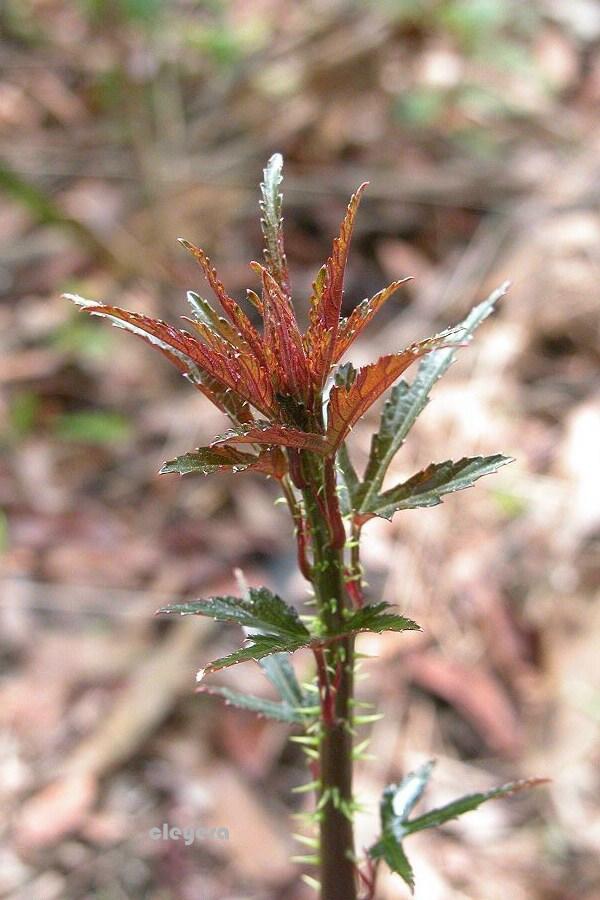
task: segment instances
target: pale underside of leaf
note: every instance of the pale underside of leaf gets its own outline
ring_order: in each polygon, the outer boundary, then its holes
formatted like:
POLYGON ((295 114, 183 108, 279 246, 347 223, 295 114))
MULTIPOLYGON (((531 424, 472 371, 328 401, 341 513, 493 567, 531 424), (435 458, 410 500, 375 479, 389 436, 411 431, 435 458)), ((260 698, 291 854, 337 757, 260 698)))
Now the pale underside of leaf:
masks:
POLYGON ((364 520, 374 515, 391 520, 395 512, 406 509, 435 506, 441 503, 443 495, 466 489, 482 476, 494 473, 503 466, 514 461, 512 458, 498 454, 487 457, 466 457, 456 461, 449 460, 441 463, 432 464, 406 481, 371 499, 371 506, 359 517, 364 520))
POLYGON ((334 385, 330 393, 327 411, 327 428, 326 435, 329 446, 334 453, 354 425, 370 407, 417 358, 445 344, 449 333, 445 332, 413 345, 402 352, 381 357, 377 362, 363 367, 358 370, 352 384, 348 387, 334 385))
POLYGON ((290 724, 306 724, 306 718, 299 710, 286 702, 269 700, 258 696, 245 694, 223 686, 211 686, 203 685, 198 688, 199 692, 222 697, 227 704, 243 709, 251 711, 261 716, 290 724))
POLYGON ((411 276, 396 281, 370 298, 364 300, 356 306, 348 318, 341 321, 338 330, 333 354, 332 363, 337 362, 346 352, 386 302, 402 285, 411 280, 411 276))
POLYGON ((378 432, 373 435, 370 454, 363 482, 356 495, 358 513, 364 513, 368 508, 372 499, 381 489, 386 473, 393 458, 404 442, 410 430, 428 402, 431 389, 447 370, 456 357, 458 347, 469 341, 477 328, 492 312, 496 305, 509 289, 507 282, 490 294, 488 298, 474 308, 458 327, 454 335, 448 334, 445 348, 435 350, 423 358, 419 364, 416 377, 412 384, 402 382, 393 388, 391 395, 384 405, 378 432))
POLYGON ((287 296, 290 296, 289 276, 284 246, 282 207, 282 196, 280 188, 283 178, 282 172, 283 162, 281 154, 276 153, 271 156, 263 173, 264 179, 261 185, 261 195, 260 208, 262 213, 261 225, 265 243, 264 255, 268 270, 287 296))

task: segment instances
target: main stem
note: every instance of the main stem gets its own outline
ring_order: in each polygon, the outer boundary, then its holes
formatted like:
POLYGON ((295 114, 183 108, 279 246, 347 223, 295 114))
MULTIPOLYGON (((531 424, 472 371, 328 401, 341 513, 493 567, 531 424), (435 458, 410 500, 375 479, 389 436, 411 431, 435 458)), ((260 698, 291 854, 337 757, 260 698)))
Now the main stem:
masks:
MULTIPOLYGON (((327 682, 320 676, 321 700, 321 728, 318 802, 320 807, 320 866, 321 900, 357 900, 352 813, 353 804, 352 783, 352 715, 354 656, 353 637, 333 642, 323 650, 327 682)), ((326 632, 339 633, 344 621, 344 609, 349 603, 345 588, 343 551, 335 535, 335 527, 324 511, 326 489, 325 465, 310 454, 303 454, 304 502, 310 530, 312 549, 312 580, 320 616, 326 632)), ((329 514, 332 501, 329 497, 329 514)))

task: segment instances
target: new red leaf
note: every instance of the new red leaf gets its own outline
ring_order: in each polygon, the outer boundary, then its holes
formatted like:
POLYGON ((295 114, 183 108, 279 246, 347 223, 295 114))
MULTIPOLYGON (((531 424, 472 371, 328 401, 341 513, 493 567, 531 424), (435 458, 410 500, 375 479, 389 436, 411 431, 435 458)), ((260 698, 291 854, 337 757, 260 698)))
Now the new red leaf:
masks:
POLYGON ((179 238, 179 242, 193 255, 201 268, 210 286, 224 311, 238 330, 240 335, 246 342, 259 360, 265 363, 263 342, 260 335, 238 303, 228 295, 218 276, 215 268, 204 251, 186 240, 179 238))
POLYGON ((353 310, 349 317, 340 323, 334 349, 332 361, 334 363, 340 359, 390 297, 404 284, 411 279, 411 276, 395 281, 387 287, 376 294, 371 298, 363 301, 353 310))
POLYGON ((331 390, 328 408, 328 421, 326 437, 330 452, 335 452, 354 425, 370 407, 418 357, 443 346, 448 336, 447 332, 412 345, 400 353, 383 356, 375 363, 365 366, 358 370, 351 385, 335 385, 331 390))
POLYGON ((210 446, 238 444, 261 444, 307 450, 322 454, 327 454, 328 447, 324 436, 316 433, 306 432, 284 425, 272 425, 268 422, 259 422, 251 425, 233 429, 218 437, 212 442, 210 446))
POLYGON ((272 365, 271 372, 271 379, 277 393, 290 395, 307 401, 310 388, 310 380, 308 366, 300 334, 294 312, 289 299, 266 268, 255 262, 250 267, 261 276, 263 287, 263 305, 265 329, 264 336, 264 343, 272 365))
POLYGON ((325 266, 318 275, 311 300, 310 325, 305 338, 311 369, 316 386, 320 389, 328 376, 333 359, 333 355, 340 319, 343 296, 344 277, 354 222, 362 194, 368 183, 362 183, 352 197, 348 206, 338 237, 334 240, 332 253, 325 266))

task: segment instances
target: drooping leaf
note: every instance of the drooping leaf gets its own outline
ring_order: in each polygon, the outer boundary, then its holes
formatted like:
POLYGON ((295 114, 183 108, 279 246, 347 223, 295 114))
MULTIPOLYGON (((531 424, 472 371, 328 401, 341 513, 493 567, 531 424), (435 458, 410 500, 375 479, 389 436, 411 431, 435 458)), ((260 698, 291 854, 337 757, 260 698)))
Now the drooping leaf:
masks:
POLYGON ((256 262, 251 267, 261 276, 263 287, 263 311, 265 327, 264 341, 271 367, 271 377, 276 393, 285 394, 308 399, 310 384, 309 371, 301 336, 290 301, 269 271, 256 262))
POLYGON ((284 246, 282 208, 282 196, 280 188, 283 178, 282 172, 283 160, 281 154, 275 153, 270 158, 263 172, 264 180, 260 185, 262 198, 260 202, 260 208, 262 213, 261 225, 265 243, 264 254, 267 268, 286 296, 290 296, 289 276, 284 246))
POLYGON ((401 844, 396 841, 392 835, 388 834, 381 838, 370 848, 369 855, 374 859, 384 859, 391 871, 399 875, 405 882, 413 893, 415 884, 414 872, 401 844))
POLYGON ((341 511, 344 516, 350 515, 357 509, 357 494, 360 484, 358 476, 349 455, 348 449, 346 444, 342 443, 338 450, 336 457, 336 472, 338 488, 338 495, 341 511))
POLYGON ((307 705, 308 699, 299 682, 287 654, 276 654, 265 658, 259 664, 269 681, 277 691, 284 702, 293 709, 307 705))
POLYGON ((343 298, 344 277, 354 222, 362 194, 368 183, 362 183, 350 200, 338 237, 334 240, 332 252, 324 268, 317 277, 313 295, 311 299, 310 324, 305 338, 309 357, 310 367, 317 387, 321 388, 327 378, 333 359, 334 349, 338 331, 343 298))
POLYGON ((334 385, 330 393, 327 414, 328 419, 326 437, 332 451, 336 450, 355 424, 378 398, 393 384, 406 368, 420 356, 446 344, 449 332, 444 333, 412 345, 400 353, 383 356, 375 363, 364 366, 358 370, 352 384, 348 387, 334 385))
POLYGON ((323 435, 299 430, 286 425, 275 425, 262 421, 257 421, 251 425, 233 429, 218 437, 212 442, 211 446, 222 444, 262 444, 308 450, 316 453, 325 454, 328 450, 328 446, 323 435))
POLYGON ((485 475, 493 473, 503 466, 515 460, 499 454, 486 457, 474 457, 432 464, 406 481, 377 496, 371 498, 370 505, 362 515, 363 520, 375 515, 391 520, 395 512, 405 509, 436 506, 441 503, 443 495, 465 489, 473 485, 476 480, 485 475))
POLYGON ((167 474, 176 473, 182 475, 193 473, 206 475, 221 471, 229 471, 236 473, 249 469, 255 469, 264 473, 280 478, 285 474, 286 468, 285 462, 280 453, 276 455, 272 450, 265 450, 258 455, 243 452, 231 447, 225 447, 218 446, 200 448, 168 461, 164 463, 160 470, 160 474, 167 474))
MULTIPOLYGON (((201 686, 200 692, 223 697, 228 704, 257 713, 259 715, 289 724, 305 724, 306 719, 297 708, 285 702, 269 700, 258 696, 245 694, 223 686, 201 686)), ((266 657, 263 663, 270 657, 266 657)))
POLYGON ((232 423, 236 426, 253 422, 254 418, 248 401, 237 393, 212 376, 194 366, 190 366, 187 371, 183 372, 184 377, 199 390, 216 406, 229 417, 232 423))
POLYGON ((228 596, 215 597, 185 603, 169 605, 158 610, 161 614, 201 615, 220 621, 238 624, 247 628, 258 629, 262 632, 261 636, 268 636, 282 638, 298 638, 305 641, 310 635, 294 608, 287 605, 281 598, 264 587, 248 589, 248 596, 243 598, 228 596))
POLYGON ((453 334, 447 336, 445 348, 435 350, 420 361, 415 380, 410 385, 403 381, 393 387, 390 398, 385 402, 378 431, 372 438, 371 449, 362 487, 359 492, 360 502, 357 512, 364 512, 369 506, 373 496, 379 492, 392 459, 400 448, 417 418, 429 401, 429 393, 437 381, 447 370, 456 357, 457 349, 452 345, 463 345, 471 339, 475 330, 492 312, 495 306, 506 293, 510 285, 506 282, 491 294, 488 298, 473 309, 453 334))
POLYGON ((355 307, 350 316, 340 322, 335 344, 332 360, 333 364, 339 360, 354 342, 386 302, 402 285, 411 280, 411 276, 395 281, 369 299, 365 299, 355 307))

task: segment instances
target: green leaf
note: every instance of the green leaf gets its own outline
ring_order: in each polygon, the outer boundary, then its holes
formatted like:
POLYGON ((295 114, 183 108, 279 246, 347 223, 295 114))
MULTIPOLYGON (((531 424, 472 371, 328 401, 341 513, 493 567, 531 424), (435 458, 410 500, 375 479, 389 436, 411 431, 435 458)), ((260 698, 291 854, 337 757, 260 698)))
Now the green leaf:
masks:
POLYGON ((431 507, 440 504, 443 495, 465 489, 473 485, 476 480, 483 476, 494 472, 501 467, 513 461, 511 457, 496 454, 486 457, 463 458, 457 461, 448 461, 432 464, 403 483, 377 496, 372 497, 368 508, 364 511, 364 515, 369 517, 374 515, 391 520, 395 512, 406 509, 421 507, 431 507))
POLYGON ((307 705, 310 699, 301 688, 287 654, 275 654, 264 659, 259 663, 269 681, 277 691, 285 703, 292 708, 307 705))
POLYGON ((387 602, 383 601, 376 604, 369 604, 354 612, 344 623, 343 632, 349 634, 361 632, 381 633, 387 631, 421 630, 419 625, 412 620, 398 614, 382 612, 392 607, 387 602))
MULTIPOLYGON (((158 613, 207 616, 216 620, 238 624, 247 628, 259 629, 267 637, 300 639, 305 642, 310 638, 310 634, 300 619, 296 610, 288 605, 277 595, 270 592, 267 588, 249 588, 247 599, 228 596, 214 597, 181 604, 175 604, 159 609, 158 613)), ((253 636, 251 640, 257 640, 258 636, 253 636)))
POLYGON ((291 653, 309 644, 311 638, 307 635, 303 637, 281 637, 273 635, 256 635, 248 637, 249 645, 238 650, 229 655, 213 661, 197 673, 197 680, 201 681, 205 673, 210 673, 250 660, 258 661, 270 655, 278 653, 291 653))
POLYGON ((373 859, 384 859, 391 871, 401 876, 413 893, 415 883, 413 870, 401 844, 396 841, 390 834, 383 837, 370 849, 369 853, 373 859))
POLYGON ((235 691, 223 686, 211 686, 201 688, 202 693, 206 693, 223 697, 227 703, 236 707, 254 712, 262 716, 290 724, 305 724, 306 719, 295 707, 286 702, 278 702, 262 698, 254 695, 250 695, 235 691))
POLYGON ((219 315, 208 301, 193 291, 187 291, 187 298, 192 310, 194 320, 209 328, 214 331, 235 347, 242 347, 247 348, 247 344, 240 335, 238 331, 223 317, 219 315))
MULTIPOLYGON (((420 362, 415 379, 411 385, 403 381, 393 388, 390 397, 384 405, 378 432, 373 435, 369 460, 359 494, 360 502, 356 512, 363 513, 368 509, 374 496, 380 491, 386 472, 393 458, 402 445, 414 423, 429 401, 429 393, 437 381, 447 370, 456 357, 456 348, 446 347, 430 353, 420 362)), ((471 339, 475 330, 492 312, 496 304, 506 293, 510 284, 506 282, 472 310, 454 333, 447 336, 446 343, 460 345, 471 339)))
POLYGON ((336 469, 338 494, 342 515, 350 515, 356 507, 356 498, 359 487, 359 481, 358 476, 349 455, 346 443, 343 443, 338 450, 336 458, 336 469))
POLYGON ((412 820, 403 822, 404 835, 408 835, 426 829, 437 827, 465 813, 476 809, 485 802, 525 790, 547 782, 547 779, 533 778, 508 783, 497 788, 484 792, 464 796, 452 802, 428 812, 412 820))
POLYGON ((467 812, 475 809, 488 800, 510 795, 519 791, 544 783, 546 779, 535 778, 509 783, 489 791, 467 795, 444 806, 409 820, 410 814, 422 795, 429 780, 435 762, 429 761, 408 775, 398 784, 390 785, 384 790, 380 806, 381 826, 381 837, 368 851, 372 859, 384 859, 392 871, 400 875, 413 891, 414 887, 414 876, 402 845, 403 838, 413 833, 438 826, 467 812))
POLYGON ((175 458, 164 463, 160 470, 160 474, 169 474, 176 473, 182 475, 192 473, 207 475, 218 471, 229 470, 235 473, 242 471, 254 465, 258 459, 255 455, 244 453, 233 448, 225 447, 204 447, 175 458))

